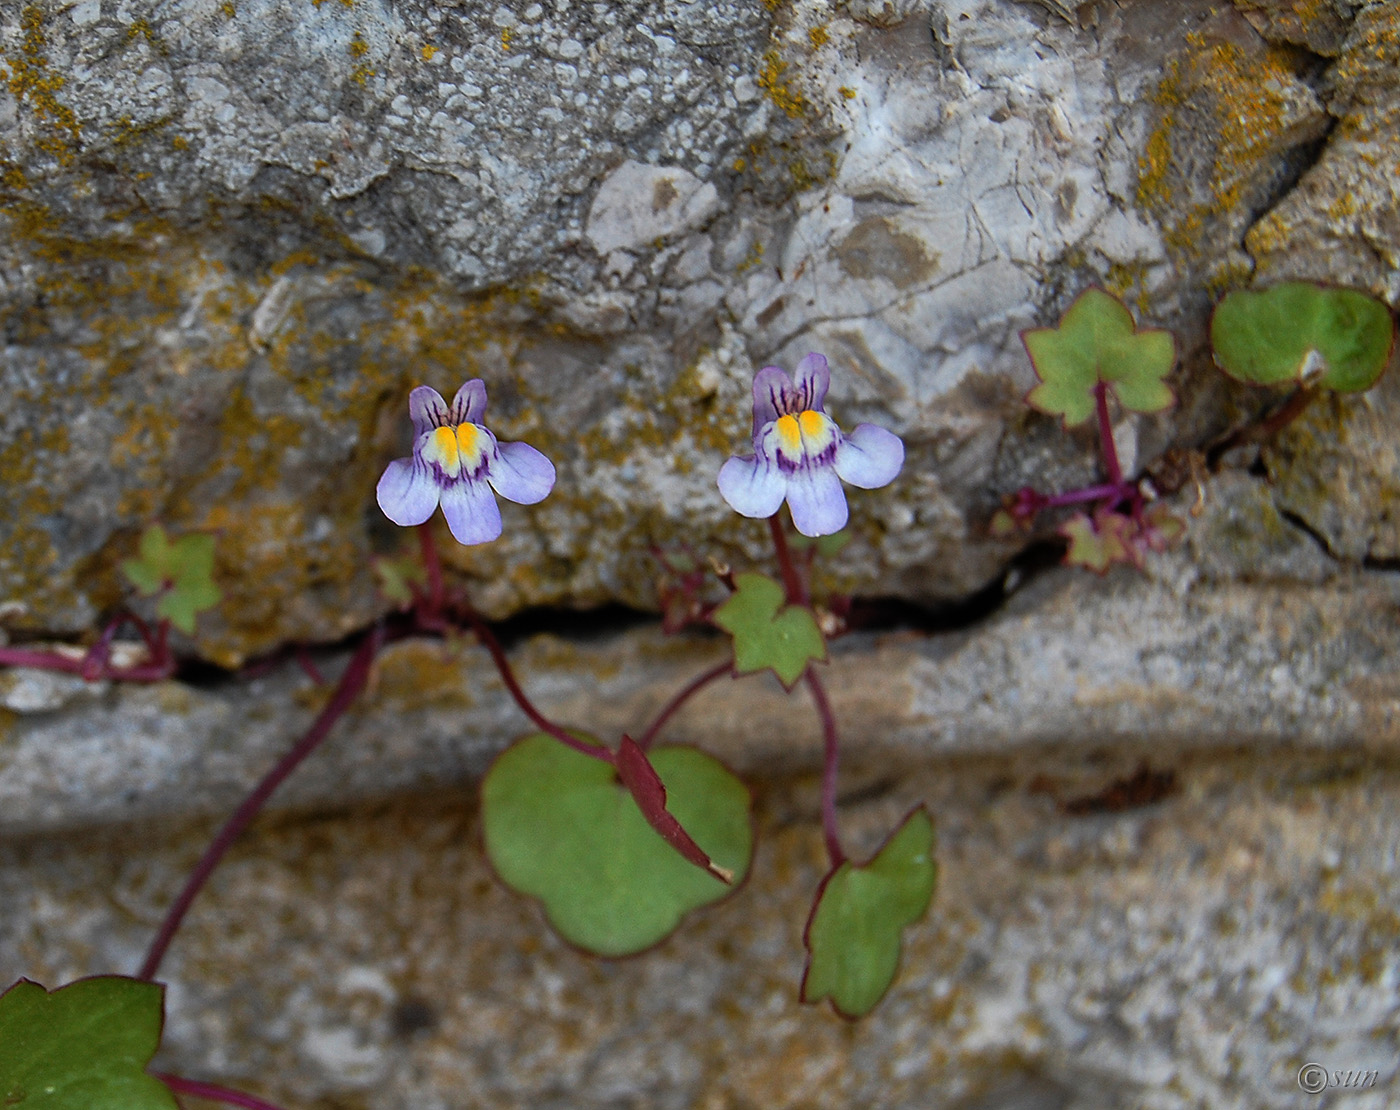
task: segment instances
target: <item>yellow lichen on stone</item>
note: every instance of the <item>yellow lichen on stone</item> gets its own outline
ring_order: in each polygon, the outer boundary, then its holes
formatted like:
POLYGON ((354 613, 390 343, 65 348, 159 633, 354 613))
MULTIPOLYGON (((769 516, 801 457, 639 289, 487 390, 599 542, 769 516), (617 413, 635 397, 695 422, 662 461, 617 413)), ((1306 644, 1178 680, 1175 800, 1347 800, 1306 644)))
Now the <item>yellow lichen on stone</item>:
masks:
POLYGON ((50 133, 39 138, 36 145, 66 165, 72 162, 80 131, 78 120, 72 109, 60 101, 56 93, 65 86, 65 78, 49 68, 46 39, 43 31, 44 13, 38 6, 30 5, 21 11, 20 25, 23 36, 18 56, 6 55, 4 61, 9 71, 6 84, 17 101, 29 104, 37 119, 48 125, 50 133))
POLYGON ((756 82, 772 102, 790 118, 797 119, 807 114, 811 104, 802 93, 794 87, 790 76, 785 76, 788 66, 776 50, 770 50, 764 53, 756 82))
POLYGON ((1248 51, 1230 42, 1208 42, 1195 33, 1187 36, 1187 54, 1170 60, 1154 95, 1159 115, 1140 158, 1136 195, 1139 206, 1156 215, 1163 226, 1166 243, 1177 251, 1200 257, 1210 246, 1202 237, 1227 228, 1220 221, 1243 212, 1250 199, 1248 193, 1262 169, 1295 139, 1285 133, 1297 123, 1299 83, 1292 70, 1292 56, 1286 49, 1270 46, 1248 51), (1203 182, 1185 180, 1180 145, 1188 141, 1210 143, 1210 166, 1203 182))

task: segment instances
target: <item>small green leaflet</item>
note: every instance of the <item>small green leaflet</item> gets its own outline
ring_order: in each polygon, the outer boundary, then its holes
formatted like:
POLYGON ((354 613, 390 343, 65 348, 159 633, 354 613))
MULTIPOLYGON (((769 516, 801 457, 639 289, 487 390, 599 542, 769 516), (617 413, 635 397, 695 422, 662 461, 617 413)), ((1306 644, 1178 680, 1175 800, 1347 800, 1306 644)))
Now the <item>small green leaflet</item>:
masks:
POLYGON ((1078 297, 1062 317, 1059 327, 1029 329, 1020 333, 1040 382, 1029 394, 1026 401, 1040 412, 1062 416, 1066 426, 1079 425, 1095 413, 1095 387, 1102 381, 1124 409, 1144 414, 1168 409, 1175 397, 1163 380, 1175 363, 1175 342, 1171 333, 1163 329, 1137 329, 1130 311, 1116 298, 1098 288, 1090 288, 1078 297))
POLYGON ((1260 291, 1236 290, 1226 295, 1217 306, 1211 320, 1211 341, 1217 365, 1228 375, 1242 381, 1264 384, 1287 382, 1344 392, 1363 391, 1375 383, 1388 364, 1397 333, 1389 308, 1378 299, 1359 291, 1299 281, 1285 282, 1260 291))
POLYGON ((1116 562, 1136 563, 1135 553, 1126 534, 1131 530, 1131 521, 1120 514, 1102 511, 1091 518, 1088 514, 1078 513, 1063 524, 1057 531, 1070 542, 1064 561, 1066 565, 1083 567, 1102 575, 1116 562))
POLYGON ((771 578, 757 573, 743 573, 736 577, 737 590, 714 614, 714 623, 734 636, 735 672, 744 674, 771 668, 790 690, 812 661, 825 661, 826 645, 812 610, 802 606, 786 604, 783 588, 771 578))
POLYGON ((158 1048, 162 1029, 164 986, 116 975, 79 980, 51 992, 23 978, 0 996, 0 1107, 28 1110, 178 1110, 176 1100, 166 1085, 144 1071, 158 1048))
MULTIPOLYGON (((552 927, 568 942, 597 955, 615 957, 638 953, 663 940, 689 911, 725 897, 734 889, 684 858, 651 827, 611 765, 573 750, 541 732, 518 741, 496 759, 482 784, 483 833, 488 856, 498 876, 511 888, 541 900, 552 927)), ((690 747, 662 747, 649 753, 650 761, 665 787, 667 809, 707 855, 740 883, 750 864, 753 842, 749 794, 744 785, 715 759, 690 747)))
POLYGON ((426 574, 420 562, 410 555, 399 558, 376 558, 373 562, 373 568, 378 579, 380 591, 385 599, 405 607, 414 601, 414 587, 425 585, 426 574))
POLYGON ((937 870, 933 855, 933 822, 922 805, 910 813, 871 861, 859 866, 846 861, 827 876, 820 887, 804 939, 809 955, 801 992, 803 1002, 815 1003, 829 997, 837 1013, 855 1019, 874 1009, 892 982, 899 964, 902 930, 922 918, 933 896, 937 870))
POLYGON ((124 573, 142 595, 157 597, 156 614, 187 635, 194 634, 196 614, 218 604, 223 594, 212 582, 214 539, 208 534, 189 534, 171 543, 163 527, 157 524, 146 529, 141 538, 138 558, 125 560, 121 565, 124 573))

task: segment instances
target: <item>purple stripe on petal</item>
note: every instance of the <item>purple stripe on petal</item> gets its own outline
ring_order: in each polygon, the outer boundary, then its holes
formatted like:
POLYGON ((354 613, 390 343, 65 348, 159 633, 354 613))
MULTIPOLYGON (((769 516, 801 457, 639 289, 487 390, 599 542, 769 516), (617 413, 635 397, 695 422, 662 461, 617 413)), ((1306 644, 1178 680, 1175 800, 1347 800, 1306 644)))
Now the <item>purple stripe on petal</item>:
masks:
POLYGON ((736 456, 730 458, 721 468, 717 481, 718 488, 727 503, 740 515, 752 518, 767 518, 781 507, 789 483, 776 466, 758 458, 744 458, 736 456))
POLYGON ((412 526, 425 522, 432 514, 439 502, 439 490, 427 466, 415 465, 411 459, 400 459, 391 462, 379 481, 376 490, 377 501, 387 517, 397 525, 412 526))
POLYGON ((788 412, 794 390, 791 380, 781 367, 769 366, 761 369, 755 376, 753 384, 753 435, 757 436, 762 426, 788 412))
POLYGON ((797 365, 794 375, 794 384, 801 397, 800 403, 803 410, 809 409, 822 411, 830 380, 830 373, 827 359, 823 355, 813 352, 805 356, 797 365))
POLYGON ((464 479, 444 487, 441 492, 441 505, 451 533, 458 542, 464 545, 473 545, 496 540, 502 533, 502 522, 495 496, 486 481, 464 479))
POLYGON ((487 395, 484 383, 481 379, 474 379, 464 383, 455 395, 451 408, 451 423, 456 424, 468 423, 482 424, 487 406, 487 395))
POLYGON ((427 386, 420 386, 411 391, 409 401, 410 416, 417 436, 432 429, 449 423, 449 409, 442 397, 435 389, 427 386))
POLYGON ((517 442, 497 442, 498 455, 491 462, 487 475, 488 480, 497 493, 515 503, 527 505, 534 504, 544 499, 552 489, 556 478, 555 468, 546 456, 528 444, 517 442))
POLYGON ((840 531, 847 524, 848 508, 840 481, 833 469, 826 467, 811 467, 795 471, 787 482, 787 500, 795 527, 799 533, 809 537, 819 537, 840 531))
POLYGON ((906 451, 900 438, 882 427, 868 423, 858 425, 837 448, 834 461, 835 472, 841 479, 859 488, 874 489, 888 484, 900 472, 906 451))

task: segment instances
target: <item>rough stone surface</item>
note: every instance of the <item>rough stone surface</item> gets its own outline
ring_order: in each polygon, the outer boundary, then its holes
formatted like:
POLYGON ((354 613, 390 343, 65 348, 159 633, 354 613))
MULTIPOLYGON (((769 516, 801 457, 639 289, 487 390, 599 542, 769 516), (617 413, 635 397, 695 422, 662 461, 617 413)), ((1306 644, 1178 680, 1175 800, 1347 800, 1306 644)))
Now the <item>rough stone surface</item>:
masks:
MULTIPOLYGON (((496 1107, 878 1107, 894 1110, 1091 1110, 1318 1106, 1296 1083, 1303 1063, 1376 1072, 1373 1087, 1331 1094, 1337 1105, 1375 1110, 1395 1104, 1397 928, 1400 785, 1394 762, 1277 750, 1203 756, 1049 750, 1019 761, 940 761, 843 807, 847 835, 867 851, 913 801, 927 798, 940 823, 941 892, 926 922, 909 930, 900 980, 872 1017, 853 1025, 796 1002, 802 920, 822 867, 815 780, 770 784, 760 796, 761 842, 753 876, 731 901, 692 919, 653 953, 608 963, 583 957, 550 936, 534 906, 494 885, 481 860, 470 798, 456 792, 263 825, 216 878, 169 954, 170 1015, 160 1067, 253 1090, 294 1110, 496 1107), (1134 768, 1140 757, 1175 775, 1174 791, 1156 805, 1069 815, 1134 768)), ((0 966, 49 982, 135 965, 205 826, 146 828, 6 843, 0 849, 0 966)))
MULTIPOLYGON (((414 1106, 1031 1108, 1305 1106, 1297 1068, 1377 1069, 1376 1087, 1344 1096, 1356 1108, 1395 1102, 1400 594, 1400 373, 1362 397, 1322 398, 1278 438, 1203 463, 1192 455, 1277 402, 1214 373, 1203 341, 1209 305, 1225 288, 1290 275, 1351 282, 1400 303, 1400 6, 1391 0, 851 1, 38 0, 0 6, 0 637, 88 642, 127 596, 118 568, 148 523, 216 532, 222 604, 178 650, 226 667, 293 644, 334 645, 383 614, 370 559, 411 545, 374 507, 377 474, 408 449, 407 390, 485 378, 494 431, 541 446, 559 465, 556 492, 537 507, 506 506, 504 539, 479 549, 443 544, 449 571, 491 617, 548 607, 656 606, 654 546, 691 545, 743 569, 765 555, 766 530, 727 511, 713 483, 724 457, 747 446, 752 370, 821 349, 833 362, 833 415, 889 425, 908 443, 907 469, 889 489, 851 493, 853 540, 817 583, 870 598, 883 623, 841 641, 826 675, 846 741, 843 822, 864 851, 921 797, 939 820, 942 888, 889 999, 858 1026, 796 1004, 801 927, 821 871, 816 716, 762 678, 707 689, 667 731, 716 752, 757 783, 763 846, 747 888, 645 958, 610 965, 581 958, 547 934, 534 908, 492 884, 474 842, 473 785, 492 754, 526 727, 476 647, 409 641, 384 652, 363 702, 273 801, 278 810, 218 873, 172 952, 167 1066, 321 1110, 414 1106), (1033 377, 1016 331, 1052 321, 1091 282, 1178 334, 1177 409, 1114 426, 1128 470, 1149 469, 1191 527, 1179 550, 1108 578, 1042 569, 1043 552, 986 533, 999 497, 1028 483, 1051 492, 1098 479, 1093 429, 1070 433, 1021 404, 1033 377), (1119 812, 1113 789, 1149 758, 1168 796, 1119 812)), ((249 674, 194 667, 185 681, 133 688, 15 669, 0 674, 0 981, 133 969, 207 829, 303 730, 327 695, 287 661, 249 674)), ((632 625, 590 636, 535 634, 512 646, 523 679, 547 712, 616 739, 725 648, 632 625)), ((333 675, 344 648, 314 648, 333 675)))
POLYGON ((0 19, 0 309, 5 323, 0 458, 13 509, 0 524, 0 601, 10 630, 72 634, 91 629, 124 595, 116 567, 146 523, 216 531, 227 600, 191 646, 228 664, 290 640, 334 641, 378 612, 367 556, 400 542, 374 509, 371 490, 385 461, 406 451, 405 392, 421 380, 450 392, 468 374, 487 378, 498 432, 538 443, 560 464, 559 488, 541 507, 509 510, 505 540, 452 557, 493 615, 532 605, 652 604, 650 546, 702 538, 734 561, 760 552, 763 532, 728 513, 713 487, 718 464, 746 443, 747 380, 756 366, 824 349, 836 367, 831 407, 844 422, 879 419, 907 438, 910 463, 896 487, 856 497, 849 578, 922 603, 960 599, 998 577, 1015 551, 983 531, 998 496, 1030 480, 1059 487, 1093 476, 1093 446, 1020 405, 1032 377, 1016 329, 1051 320, 1086 283, 1101 282, 1182 336, 1181 409, 1131 424, 1142 466, 1171 444, 1197 444, 1266 403, 1211 376, 1198 350, 1210 294, 1248 277, 1249 265, 1356 281, 1394 299, 1395 167, 1393 5, 1173 2, 1067 6, 1007 2, 530 4, 387 2, 57 4, 11 5, 0 19))
MULTIPOLYGON (((838 642, 826 682, 844 732, 849 776, 896 775, 938 756, 1020 752, 1068 742, 1151 743, 1164 750, 1247 743, 1259 748, 1284 744, 1389 751, 1400 741, 1400 658, 1395 649, 1400 580, 1394 572, 1347 570, 1259 493, 1260 483, 1213 483, 1188 551, 1155 561, 1151 578, 1126 569, 1105 580, 1067 569, 1036 579, 991 617, 962 632, 863 634, 838 642), (1239 583, 1243 567, 1210 554, 1229 550, 1245 535, 1253 585, 1239 583), (1302 566, 1312 557, 1313 584, 1279 579, 1280 569, 1302 566)), ((0 735, 0 834, 177 814, 226 812, 307 726, 328 695, 290 661, 267 676, 195 688, 172 682, 150 687, 96 687, 16 669, 0 677, 0 694, 10 708, 0 735)), ((466 786, 510 740, 530 730, 481 649, 410 640, 385 649, 362 703, 274 800, 277 807, 335 803, 433 785, 466 786)), ((544 713, 609 740, 640 731, 674 691, 725 656, 722 640, 687 636, 668 641, 650 627, 583 642, 540 636, 515 653, 518 672, 544 713)), ((820 767, 820 730, 804 696, 788 699, 768 676, 712 685, 667 726, 668 739, 702 745, 748 775, 761 778, 820 767)))

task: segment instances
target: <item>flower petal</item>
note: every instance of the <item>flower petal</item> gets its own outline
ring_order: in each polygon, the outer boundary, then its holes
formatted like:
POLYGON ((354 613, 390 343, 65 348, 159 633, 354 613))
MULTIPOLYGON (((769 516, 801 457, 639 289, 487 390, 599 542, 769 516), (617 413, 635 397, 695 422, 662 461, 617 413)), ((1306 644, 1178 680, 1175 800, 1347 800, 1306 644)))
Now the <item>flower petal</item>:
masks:
POLYGON ((788 482, 776 465, 762 458, 744 458, 736 456, 730 458, 721 468, 717 481, 721 494, 732 509, 743 516, 754 518, 767 518, 779 510, 787 491, 788 482))
POLYGON ((552 489, 556 478, 555 468, 545 455, 530 445, 520 442, 497 442, 498 455, 491 462, 487 474, 488 481, 498 494, 515 503, 527 505, 534 504, 544 499, 552 489))
POLYGON ((463 384, 454 397, 451 408, 451 423, 458 425, 465 423, 482 424, 487 405, 487 394, 483 379, 472 379, 463 384))
POLYGON ((753 382, 753 434, 756 438, 764 425, 791 411, 791 406, 795 392, 791 379, 781 367, 767 366, 758 371, 753 382))
POLYGON ((792 474, 787 481, 787 500, 795 527, 799 533, 809 537, 817 537, 836 533, 844 527, 848 518, 848 508, 840 480, 831 467, 805 467, 792 474))
POLYGON ((805 356, 798 364, 794 373, 794 384, 800 396, 801 411, 810 410, 823 411, 824 401, 830 383, 830 373, 827 359, 823 355, 813 352, 805 356))
POLYGON ((449 423, 450 412, 441 395, 433 388, 426 386, 420 386, 411 391, 409 401, 410 417, 413 423, 416 436, 449 423))
POLYGON ((391 462, 379 481, 376 490, 377 501, 386 516, 394 523, 403 526, 413 526, 425 522, 432 514, 439 502, 439 490, 427 466, 415 465, 412 459, 405 458, 391 462))
POLYGON ((464 479, 444 487, 441 492, 441 505, 451 533, 458 542, 464 545, 472 545, 492 541, 502 534, 502 521, 495 497, 487 481, 464 479))
POLYGON ((888 484, 901 470, 905 452, 901 439, 883 427, 871 424, 859 424, 837 448, 834 461, 835 473, 843 480, 859 488, 874 489, 888 484))

